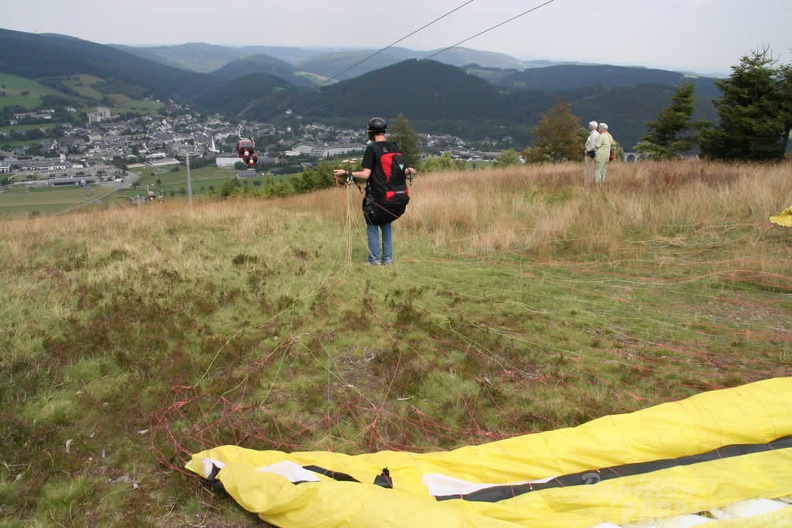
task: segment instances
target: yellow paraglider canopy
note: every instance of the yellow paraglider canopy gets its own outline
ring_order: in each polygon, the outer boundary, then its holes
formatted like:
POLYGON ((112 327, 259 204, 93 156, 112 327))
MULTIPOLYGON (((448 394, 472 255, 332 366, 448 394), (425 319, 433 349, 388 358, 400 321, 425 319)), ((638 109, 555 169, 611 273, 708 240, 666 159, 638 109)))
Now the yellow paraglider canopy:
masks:
POLYGON ((330 452, 305 452, 255 451, 236 446, 222 446, 193 455, 186 468, 211 481, 219 482, 240 505, 270 523, 283 528, 327 528, 346 527, 515 528, 519 527, 576 528, 727 526, 792 526, 792 395, 792 378, 776 378, 729 389, 709 392, 628 414, 609 416, 572 428, 522 436, 446 452, 422 453, 387 451, 353 456, 330 452))
POLYGON ((770 217, 770 221, 779 225, 787 227, 792 227, 792 205, 777 215, 770 217))

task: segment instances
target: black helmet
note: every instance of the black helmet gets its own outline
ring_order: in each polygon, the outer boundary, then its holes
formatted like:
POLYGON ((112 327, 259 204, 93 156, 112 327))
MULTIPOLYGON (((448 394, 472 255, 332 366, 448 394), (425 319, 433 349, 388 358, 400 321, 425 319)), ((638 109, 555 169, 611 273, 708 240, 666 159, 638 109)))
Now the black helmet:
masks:
POLYGON ((378 117, 374 117, 368 121, 368 126, 367 131, 370 133, 381 134, 386 132, 387 122, 382 118, 378 117))

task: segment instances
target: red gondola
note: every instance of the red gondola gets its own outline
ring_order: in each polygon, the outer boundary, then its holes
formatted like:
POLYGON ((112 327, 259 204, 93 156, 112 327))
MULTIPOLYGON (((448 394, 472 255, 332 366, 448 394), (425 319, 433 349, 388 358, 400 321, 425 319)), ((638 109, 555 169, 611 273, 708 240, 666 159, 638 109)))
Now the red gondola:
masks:
POLYGON ((239 156, 247 167, 254 167, 257 163, 258 157, 255 151, 255 143, 250 138, 241 138, 238 142, 236 148, 239 156))

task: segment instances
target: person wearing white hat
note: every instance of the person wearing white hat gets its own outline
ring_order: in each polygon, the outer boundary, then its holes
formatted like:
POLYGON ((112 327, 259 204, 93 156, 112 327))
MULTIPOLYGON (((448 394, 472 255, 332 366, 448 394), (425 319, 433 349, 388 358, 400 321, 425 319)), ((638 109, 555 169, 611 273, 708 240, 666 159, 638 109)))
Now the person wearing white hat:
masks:
POLYGON ((614 144, 613 138, 609 132, 607 124, 600 122, 598 128, 600 133, 595 143, 596 152, 594 160, 595 164, 594 171, 594 183, 602 183, 606 181, 607 166, 610 160, 610 154, 614 144))
POLYGON ((594 157, 596 150, 596 141, 599 135, 597 121, 592 121, 588 123, 589 134, 584 147, 584 161, 585 165, 584 182, 584 186, 591 184, 593 182, 594 170, 594 157))

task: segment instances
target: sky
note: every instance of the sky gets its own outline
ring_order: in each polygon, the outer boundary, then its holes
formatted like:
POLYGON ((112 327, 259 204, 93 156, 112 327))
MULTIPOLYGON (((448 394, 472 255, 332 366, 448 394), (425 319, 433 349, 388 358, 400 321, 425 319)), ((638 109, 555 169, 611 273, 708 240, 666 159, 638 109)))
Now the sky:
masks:
POLYGON ((400 0, 396 2, 373 2, 369 0, 226 0, 219 2, 176 0, 36 0, 34 8, 26 2, 3 0, 1 28, 34 33, 59 33, 103 44, 148 45, 174 45, 196 42, 228 46, 288 46, 318 48, 359 48, 379 50, 393 43, 452 11, 457 10, 397 44, 402 47, 429 53, 457 44, 473 49, 505 53, 520 59, 539 59, 652 67, 705 74, 728 74, 744 55, 767 48, 783 63, 792 63, 792 0, 524 0, 400 0))

